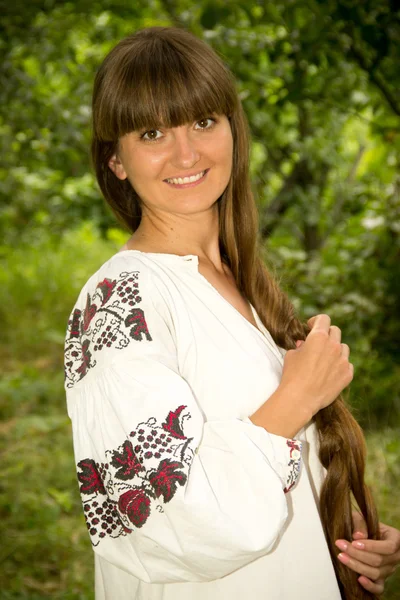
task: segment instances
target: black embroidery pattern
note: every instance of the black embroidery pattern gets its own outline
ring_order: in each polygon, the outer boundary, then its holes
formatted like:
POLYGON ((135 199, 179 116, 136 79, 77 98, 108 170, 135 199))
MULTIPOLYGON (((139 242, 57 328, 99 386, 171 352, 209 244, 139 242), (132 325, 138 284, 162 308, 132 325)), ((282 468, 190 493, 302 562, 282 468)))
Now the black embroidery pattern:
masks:
POLYGON ((145 525, 153 509, 163 513, 162 505, 171 501, 179 486, 184 486, 187 480, 188 471, 194 456, 194 451, 191 447, 192 438, 185 437, 183 427, 184 421, 191 418, 189 413, 183 411, 187 406, 181 405, 169 413, 160 426, 154 417, 149 418, 147 422, 141 423, 117 449, 105 451, 105 463, 99 463, 88 457, 78 462, 78 477, 86 522, 93 546, 97 546, 106 535, 113 538, 133 533, 137 529, 145 525))
POLYGON ((301 456, 301 444, 298 440, 294 440, 288 439, 286 443, 290 450, 290 458, 288 464, 288 466, 290 469, 285 488, 284 489, 284 493, 289 492, 294 486, 296 482, 300 472, 301 456))
POLYGON ((92 296, 87 294, 85 308, 75 308, 69 320, 65 348, 65 373, 66 387, 71 388, 86 375, 89 369, 96 365, 96 354, 106 348, 113 347, 117 349, 125 349, 132 340, 142 341, 144 339, 151 341, 143 310, 137 306, 142 300, 139 290, 139 272, 122 272, 117 279, 112 280, 107 278, 98 283, 92 296))

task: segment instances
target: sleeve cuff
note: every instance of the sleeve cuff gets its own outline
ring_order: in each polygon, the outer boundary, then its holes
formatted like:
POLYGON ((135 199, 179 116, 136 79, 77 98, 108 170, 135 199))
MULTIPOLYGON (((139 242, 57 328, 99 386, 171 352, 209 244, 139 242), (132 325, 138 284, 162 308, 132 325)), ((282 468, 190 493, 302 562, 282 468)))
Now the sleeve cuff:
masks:
POLYGON ((300 441, 295 439, 287 439, 286 441, 289 451, 288 469, 289 469, 287 477, 286 484, 283 491, 286 493, 290 491, 294 486, 300 473, 301 459, 301 451, 302 445, 300 441))
POLYGON ((258 434, 260 447, 270 462, 275 471, 279 476, 281 480, 284 493, 289 492, 295 485, 300 474, 302 443, 296 439, 290 439, 274 434, 270 433, 262 427, 256 425, 247 417, 240 420, 245 423, 251 425, 258 434))

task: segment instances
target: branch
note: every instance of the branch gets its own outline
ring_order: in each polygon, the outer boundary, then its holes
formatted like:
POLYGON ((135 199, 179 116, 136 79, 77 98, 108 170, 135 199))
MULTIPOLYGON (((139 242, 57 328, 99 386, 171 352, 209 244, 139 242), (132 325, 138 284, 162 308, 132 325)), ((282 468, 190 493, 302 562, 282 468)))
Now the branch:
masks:
MULTIPOLYGON (((347 200, 346 194, 342 193, 339 197, 336 197, 330 217, 330 226, 325 234, 323 244, 324 244, 331 235, 342 219, 341 220, 342 211, 344 207, 347 200)), ((363 145, 360 145, 359 149, 355 158, 351 166, 347 176, 344 182, 346 186, 350 184, 354 181, 357 169, 362 158, 367 148, 363 145)))
POLYGON ((321 237, 319 228, 317 224, 310 224, 304 221, 304 234, 303 232, 304 247, 307 257, 309 257, 321 248, 323 241, 321 237))
POLYGON ((309 183, 311 176, 306 159, 302 159, 296 163, 290 174, 286 179, 280 190, 265 211, 264 216, 265 225, 261 229, 261 238, 264 240, 270 237, 275 228, 292 203, 293 201, 293 189, 298 185, 304 188, 309 183))
POLYGON ((388 103, 396 115, 400 116, 400 106, 397 102, 395 95, 389 87, 381 72, 376 69, 371 69, 371 65, 369 65, 366 58, 359 48, 357 48, 353 39, 352 38, 351 51, 352 55, 353 55, 362 69, 368 73, 370 79, 382 93, 388 103))

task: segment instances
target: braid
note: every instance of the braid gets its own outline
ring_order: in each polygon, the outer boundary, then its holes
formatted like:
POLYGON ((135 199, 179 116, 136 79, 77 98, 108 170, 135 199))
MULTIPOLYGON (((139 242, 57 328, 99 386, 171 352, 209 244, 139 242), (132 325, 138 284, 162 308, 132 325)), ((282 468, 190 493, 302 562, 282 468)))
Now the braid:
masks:
MULTIPOLYGON (((337 556, 339 552, 334 541, 340 539, 351 540, 353 531, 352 516, 352 498, 356 503, 365 521, 370 539, 379 539, 378 517, 376 508, 369 490, 364 481, 366 454, 366 445, 362 430, 346 405, 343 396, 339 395, 332 404, 318 412, 314 418, 319 437, 319 458, 326 471, 326 476, 320 492, 320 514, 328 546, 343 598, 347 600, 370 600, 377 597, 361 587, 358 581, 359 575, 338 561, 337 556)), ((248 287, 247 292, 261 319, 278 345, 287 350, 296 347, 296 340, 305 339, 310 329, 296 317, 293 305, 268 271, 260 257, 254 267, 253 285, 248 286, 249 278, 241 284, 248 287)))

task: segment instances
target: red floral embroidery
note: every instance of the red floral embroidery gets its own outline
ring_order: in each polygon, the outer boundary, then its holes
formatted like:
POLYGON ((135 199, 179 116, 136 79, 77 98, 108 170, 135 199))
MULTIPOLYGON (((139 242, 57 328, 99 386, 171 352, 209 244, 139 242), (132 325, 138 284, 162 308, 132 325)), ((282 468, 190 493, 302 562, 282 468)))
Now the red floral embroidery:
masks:
POLYGON ((289 471, 285 488, 284 489, 284 493, 289 492, 294 486, 296 482, 300 472, 301 456, 301 442, 293 439, 288 439, 286 443, 290 450, 290 459, 288 463, 289 471))
POLYGON ((80 377, 81 378, 85 376, 87 371, 90 366, 91 354, 88 349, 90 344, 89 340, 84 340, 81 347, 80 360, 80 364, 76 370, 80 377))
POLYGON ((85 332, 88 330, 90 323, 97 311, 97 306, 94 304, 90 303, 91 299, 89 294, 87 294, 87 301, 85 309, 83 315, 83 321, 82 325, 85 332))
POLYGON ((80 492, 83 494, 87 494, 96 493, 105 494, 104 486, 99 472, 94 461, 90 459, 81 460, 78 464, 78 468, 82 469, 81 473, 78 473, 78 479, 82 484, 80 487, 80 492))
POLYGON ((80 336, 80 328, 81 310, 77 309, 74 309, 71 322, 70 333, 70 339, 77 338, 80 336))
POLYGON ((185 439, 185 437, 179 423, 179 417, 183 409, 187 407, 184 406, 179 406, 175 411, 171 411, 168 415, 165 423, 162 424, 163 429, 170 433, 174 437, 181 439, 185 439))
POLYGON ((153 416, 146 422, 140 424, 118 448, 105 451, 105 462, 97 463, 88 457, 78 463, 78 477, 86 521, 93 545, 97 545, 105 536, 116 537, 132 533, 134 529, 145 525, 153 509, 163 512, 160 500, 165 504, 171 501, 177 492, 178 487, 186 484, 188 470, 195 454, 191 446, 193 439, 185 436, 183 429, 183 423, 191 414, 183 412, 186 406, 182 405, 173 411, 169 412, 166 419, 159 425, 153 416))
POLYGON ((100 290, 101 293, 103 297, 102 302, 102 307, 109 300, 113 292, 114 288, 116 284, 116 281, 113 281, 107 278, 104 279, 104 280, 97 285, 97 289, 100 290))
POLYGON ((132 340, 140 341, 144 340, 152 341, 145 318, 143 310, 135 305, 142 301, 138 287, 139 272, 122 272, 116 280, 106 278, 97 284, 92 295, 88 293, 86 297, 86 303, 84 309, 76 307, 73 311, 69 321, 65 349, 65 371, 66 387, 71 388, 87 374, 90 369, 96 365, 96 357, 103 349, 113 347, 119 350, 126 348, 132 340))
POLYGON ((124 322, 126 327, 129 328, 130 326, 130 335, 133 339, 137 340, 141 340, 143 333, 148 339, 152 339, 149 335, 146 322, 144 318, 144 312, 140 309, 132 309, 126 318, 124 322))
POLYGON ((121 453, 114 451, 111 463, 117 470, 115 473, 115 477, 122 480, 127 480, 133 478, 138 473, 144 469, 140 461, 133 450, 132 443, 127 439, 123 445, 123 452, 121 453))
POLYGON ((183 467, 182 463, 168 459, 164 459, 160 464, 157 470, 154 470, 149 473, 149 480, 155 492, 157 498, 162 495, 165 503, 169 502, 176 492, 177 484, 182 486, 186 483, 187 477, 182 471, 178 470, 183 467))
POLYGON ((147 520, 150 514, 150 498, 140 489, 134 489, 123 494, 120 498, 118 504, 120 511, 128 516, 129 520, 137 527, 142 527, 147 520))

